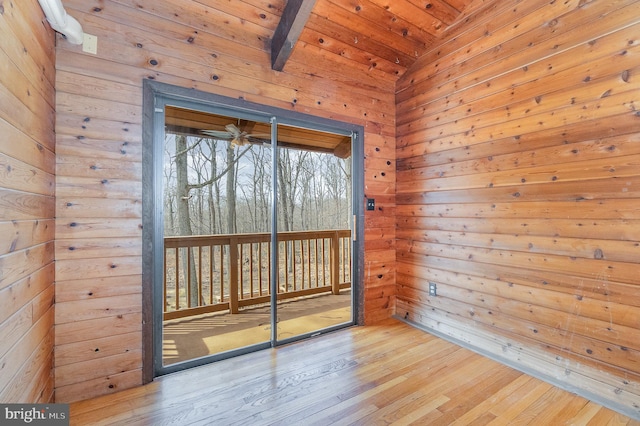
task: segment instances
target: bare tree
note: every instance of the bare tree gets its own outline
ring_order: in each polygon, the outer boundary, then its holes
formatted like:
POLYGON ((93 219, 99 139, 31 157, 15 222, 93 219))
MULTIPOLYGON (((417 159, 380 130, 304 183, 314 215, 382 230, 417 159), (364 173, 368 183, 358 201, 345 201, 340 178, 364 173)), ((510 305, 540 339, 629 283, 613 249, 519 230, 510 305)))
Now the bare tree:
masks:
POLYGON ((282 214, 282 222, 283 230, 290 231, 294 229, 294 216, 297 198, 301 190, 299 184, 304 164, 309 154, 308 152, 286 150, 282 150, 278 162, 278 187, 280 198, 280 210, 282 214))
POLYGON ((254 158, 254 163, 256 166, 256 174, 258 178, 256 180, 256 193, 257 205, 260 213, 258 215, 263 231, 269 230, 271 225, 270 221, 271 215, 270 207, 271 203, 272 188, 271 187, 271 158, 269 150, 261 149, 260 148, 254 158))
MULTIPOLYGON (((191 188, 188 181, 188 156, 189 150, 187 144, 187 137, 183 135, 175 135, 175 154, 176 175, 177 214, 178 231, 180 235, 193 235, 191 224, 191 220, 189 200, 191 196, 191 188)), ((183 269, 185 271, 189 270, 190 281, 188 284, 190 292, 189 306, 197 306, 199 298, 198 293, 198 285, 195 270, 195 265, 193 253, 187 258, 192 259, 187 266, 186 261, 186 257, 182 257, 184 262, 183 269)))
POLYGON ((175 165, 174 160, 167 149, 165 149, 165 157, 168 161, 168 164, 163 168, 164 180, 166 182, 164 192, 164 210, 168 213, 164 215, 165 229, 165 233, 169 235, 176 235, 176 225, 175 221, 176 217, 176 202, 175 179, 175 165))
POLYGON ((342 164, 344 161, 336 158, 332 158, 325 164, 326 168, 325 173, 327 191, 333 205, 332 214, 332 223, 339 224, 341 212, 343 211, 343 200, 348 200, 348 194, 346 191, 346 184, 348 181, 342 164))
MULTIPOLYGON (((210 208, 212 219, 212 233, 222 233, 222 207, 221 196, 220 179, 216 180, 209 186, 211 194, 210 201, 210 208)), ((211 176, 218 176, 217 168, 218 170, 217 157, 217 140, 208 139, 211 155, 211 176)))
POLYGON ((237 232, 236 209, 236 169, 235 165, 236 161, 235 156, 235 149, 230 143, 227 149, 227 160, 228 172, 226 182, 226 190, 227 212, 228 215, 227 220, 227 232, 232 234, 237 232))
MULTIPOLYGON (((184 135, 176 134, 171 136, 175 141, 175 162, 176 186, 175 190, 177 204, 176 215, 177 228, 179 235, 194 235, 192 224, 191 203, 192 198, 196 197, 198 218, 196 222, 201 223, 204 212, 204 207, 202 201, 202 189, 211 186, 226 176, 227 182, 227 202, 232 201, 228 211, 228 220, 229 232, 236 232, 235 223, 235 185, 237 169, 236 164, 246 153, 251 147, 246 148, 236 156, 235 149, 230 143, 227 148, 227 167, 218 174, 211 173, 207 179, 203 179, 203 171, 205 164, 214 162, 215 151, 204 152, 200 147, 204 138, 188 138, 184 135), (193 171, 197 178, 197 183, 189 183, 189 170, 193 171), (188 145, 189 139, 196 139, 192 145, 188 145), (208 161, 203 161, 202 157, 208 157, 208 161)), ((184 265, 184 270, 189 269, 191 279, 189 283, 189 306, 198 306, 198 301, 200 297, 193 253, 191 253, 189 265, 184 265)))
POLYGON ((311 229, 318 226, 317 217, 322 215, 321 210, 315 210, 315 214, 313 214, 312 188, 316 183, 318 179, 318 175, 321 175, 321 165, 316 161, 317 157, 314 155, 308 155, 306 160, 302 165, 300 176, 300 223, 301 229, 311 229))

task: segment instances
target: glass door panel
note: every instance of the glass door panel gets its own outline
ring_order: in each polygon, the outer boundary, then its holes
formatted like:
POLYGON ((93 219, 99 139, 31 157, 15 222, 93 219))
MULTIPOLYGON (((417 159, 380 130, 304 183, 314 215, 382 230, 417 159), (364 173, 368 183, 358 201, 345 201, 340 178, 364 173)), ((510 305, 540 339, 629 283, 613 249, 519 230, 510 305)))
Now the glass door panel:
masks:
POLYGON ((350 257, 351 237, 350 223, 352 215, 351 194, 351 137, 278 124, 277 194, 278 252, 277 321, 277 341, 283 341, 313 334, 353 321, 350 257))
POLYGON ((259 344, 270 345, 270 307, 271 177, 271 124, 238 117, 167 106, 165 110, 165 137, 163 171, 164 242, 164 317, 162 329, 162 365, 168 365, 228 353, 259 344))

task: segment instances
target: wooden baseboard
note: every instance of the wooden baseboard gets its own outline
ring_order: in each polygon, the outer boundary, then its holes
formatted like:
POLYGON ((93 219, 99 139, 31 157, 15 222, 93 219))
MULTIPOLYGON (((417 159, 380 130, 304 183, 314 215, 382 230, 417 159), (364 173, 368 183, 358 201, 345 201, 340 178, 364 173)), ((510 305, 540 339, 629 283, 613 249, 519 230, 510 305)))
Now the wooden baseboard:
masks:
MULTIPOLYGON (((632 382, 595 369, 524 345, 520 342, 513 341, 503 336, 495 335, 476 329, 471 330, 463 324, 457 325, 451 322, 444 323, 440 320, 411 315, 394 315, 395 318, 417 328, 463 347, 560 388, 583 397, 634 419, 640 420, 640 383, 632 382)), ((411 312, 406 305, 396 312, 411 312)), ((403 302, 398 301, 399 306, 403 302)))

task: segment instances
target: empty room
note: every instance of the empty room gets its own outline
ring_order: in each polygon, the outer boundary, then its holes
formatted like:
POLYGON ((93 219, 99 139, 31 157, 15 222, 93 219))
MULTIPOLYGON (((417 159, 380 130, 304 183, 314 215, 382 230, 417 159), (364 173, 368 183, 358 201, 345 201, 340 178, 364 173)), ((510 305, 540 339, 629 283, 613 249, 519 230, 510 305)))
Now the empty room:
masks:
POLYGON ((368 425, 530 424, 639 425, 640 417, 640 0, 0 0, 0 407, 0 424, 23 424, 32 409, 71 424, 368 425))

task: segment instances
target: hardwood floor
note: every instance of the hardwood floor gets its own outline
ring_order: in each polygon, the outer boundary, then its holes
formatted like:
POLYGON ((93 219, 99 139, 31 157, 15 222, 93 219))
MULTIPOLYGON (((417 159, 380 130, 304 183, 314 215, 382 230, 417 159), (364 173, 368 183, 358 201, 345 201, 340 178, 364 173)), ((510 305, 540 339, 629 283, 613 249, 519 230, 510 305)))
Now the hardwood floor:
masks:
POLYGON ((640 425, 639 422, 421 331, 395 320, 389 320, 378 325, 351 328, 299 343, 246 355, 162 377, 145 386, 94 399, 71 404, 71 425, 77 425, 308 425, 370 425, 374 424, 461 425, 562 425, 640 425))

